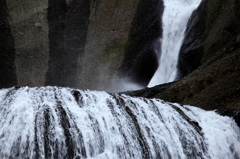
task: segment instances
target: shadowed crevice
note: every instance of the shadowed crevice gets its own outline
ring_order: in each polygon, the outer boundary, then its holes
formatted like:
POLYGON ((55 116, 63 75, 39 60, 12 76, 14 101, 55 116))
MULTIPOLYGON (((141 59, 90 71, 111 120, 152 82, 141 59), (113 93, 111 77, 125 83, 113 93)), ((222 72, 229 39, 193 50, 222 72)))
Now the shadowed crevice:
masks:
POLYGON ((8 16, 7 9, 6 0, 1 0, 0 3, 0 78, 0 88, 9 87, 16 85, 17 85, 17 80, 15 64, 15 54, 18 54, 15 52, 15 48, 14 39, 11 33, 11 29, 8 20, 8 16))
POLYGON ((158 39, 162 36, 162 25, 161 19, 163 12, 163 2, 160 0, 146 1, 142 0, 139 5, 137 12, 132 23, 132 28, 130 29, 129 40, 126 45, 125 50, 125 57, 122 65, 120 69, 120 73, 122 77, 128 77, 135 83, 139 84, 143 86, 147 86, 158 67, 158 62, 157 58, 156 49, 158 50, 161 46, 155 46, 159 43, 158 39))
POLYGON ((76 87, 76 75, 77 69, 78 59, 84 52, 84 48, 86 41, 88 25, 89 18, 90 12, 90 1, 82 0, 73 0, 68 6, 65 0, 49 0, 48 16, 49 30, 49 37, 50 53, 49 68, 47 72, 45 85, 51 85, 72 87, 76 87))

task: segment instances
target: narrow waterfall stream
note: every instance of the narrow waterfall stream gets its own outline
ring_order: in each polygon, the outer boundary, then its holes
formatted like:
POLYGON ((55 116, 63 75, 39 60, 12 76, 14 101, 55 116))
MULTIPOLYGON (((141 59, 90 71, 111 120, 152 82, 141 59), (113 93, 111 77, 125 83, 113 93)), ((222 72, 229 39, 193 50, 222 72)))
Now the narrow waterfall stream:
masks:
POLYGON ((181 106, 177 104, 169 103, 156 99, 133 98, 125 95, 109 94, 105 92, 76 90, 76 89, 53 87, 45 87, 35 88, 23 87, 18 89, 12 88, 0 90, 0 159, 17 159, 34 158, 41 159, 45 158, 52 159, 74 158, 115 159, 187 159, 201 158, 208 159, 240 159, 240 130, 232 118, 221 116, 212 111, 205 111, 201 109, 189 106, 181 106))
POLYGON ((161 51, 158 55, 159 59, 159 66, 157 70, 148 85, 148 87, 152 87, 156 85, 174 81, 176 77, 177 73, 177 65, 179 52, 184 38, 184 34, 187 27, 187 23, 194 10, 198 7, 201 2, 201 0, 164 0, 164 5, 165 7, 162 19, 163 29, 163 36, 159 41, 161 44, 161 51))

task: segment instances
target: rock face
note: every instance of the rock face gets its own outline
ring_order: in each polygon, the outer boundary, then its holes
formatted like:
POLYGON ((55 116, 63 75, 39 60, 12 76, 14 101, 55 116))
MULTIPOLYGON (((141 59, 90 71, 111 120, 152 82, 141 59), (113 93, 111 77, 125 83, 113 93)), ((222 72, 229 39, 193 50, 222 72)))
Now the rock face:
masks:
POLYGON ((7 32, 1 32, 4 47, 3 61, 9 61, 2 64, 2 74, 6 74, 5 79, 1 79, 2 87, 7 87, 15 85, 24 86, 37 86, 50 85, 74 87, 84 89, 111 90, 116 88, 119 79, 128 76, 132 81, 145 87, 157 68, 157 64, 154 43, 161 34, 161 18, 163 6, 162 1, 156 0, 147 1, 141 0, 66 0, 49 0, 37 1, 25 0, 17 1, 11 0, 1 1, 1 12, 3 19, 2 26, 7 32), (9 46, 4 44, 6 37, 9 46), (7 53, 10 49, 11 53, 7 53))
POLYGON ((181 79, 185 76, 190 73, 194 70, 200 65, 200 61, 203 53, 203 44, 204 32, 205 26, 203 25, 205 22, 205 16, 206 0, 202 0, 201 4, 199 6, 192 14, 192 15, 189 20, 187 27, 184 40, 182 46, 180 50, 178 62, 178 75, 177 79, 181 79))
POLYGON ((46 75, 46 85, 56 85, 61 86, 76 87, 76 75, 78 68, 77 66, 78 62, 78 57, 84 55, 84 48, 86 41, 87 33, 90 11, 90 1, 82 0, 74 0, 70 1, 60 0, 49 0, 48 7, 48 12, 49 34, 50 56, 49 64, 49 68, 46 75))
POLYGON ((84 47, 84 53, 79 57, 78 61, 77 82, 76 87, 84 89, 89 89, 106 90, 114 85, 111 86, 111 83, 115 83, 117 79, 117 73, 118 69, 121 65, 124 57, 124 48, 127 44, 129 31, 132 22, 139 2, 139 0, 100 0, 93 0, 91 2, 89 22, 85 22, 88 26, 86 44, 84 47))
POLYGON ((127 77, 133 82, 138 84, 142 86, 142 87, 146 87, 154 74, 158 67, 157 52, 161 51, 160 50, 159 41, 162 36, 162 16, 164 7, 163 5, 163 1, 159 0, 154 0, 150 1, 142 1, 139 6, 133 22, 132 28, 131 28, 127 45, 125 49, 125 57, 123 63, 121 67, 121 78, 127 77))
POLYGON ((15 54, 14 39, 12 35, 11 36, 11 31, 10 26, 8 20, 7 5, 5 0, 1 0, 0 3, 0 51, 0 78, 0 88, 6 87, 10 87, 17 84, 16 69, 15 65, 14 64, 15 58, 15 54))
MULTIPOLYGON (((85 89, 107 90, 108 88, 115 87, 115 83, 119 78, 119 70, 122 65, 125 55, 125 50, 130 48, 131 43, 130 39, 143 33, 146 34, 142 39, 152 36, 156 32, 159 27, 160 15, 156 11, 153 18, 148 21, 148 15, 143 15, 150 11, 160 2, 157 0, 151 2, 139 0, 124 1, 114 0, 49 0, 39 1, 21 0, 23 1, 3 0, 1 7, 1 15, 2 19, 1 27, 7 32, 1 32, 2 50, 1 74, 5 77, 0 80, 1 87, 9 87, 15 85, 41 86, 46 85, 52 85, 74 87, 85 89), (132 24, 139 25, 143 24, 150 27, 143 27, 133 26, 132 24), (138 15, 144 16, 144 21, 141 22, 142 18, 138 15), (154 26, 149 25, 153 20, 154 26)), ((150 41, 145 39, 148 43, 144 54, 148 56, 146 50, 149 49, 152 42, 158 35, 156 34, 150 41)), ((152 50, 150 63, 154 60, 152 50)), ((132 40, 135 44, 140 41, 132 40)), ((133 55, 130 59, 131 62, 134 58, 133 55)), ((128 57, 124 59, 129 63, 128 57)), ((141 74, 145 73, 142 70, 141 74)))
POLYGON ((24 86, 22 85, 34 86, 53 85, 103 90, 109 87, 110 81, 118 76, 117 72, 122 63, 124 55, 124 48, 127 43, 128 39, 129 30, 140 0, 123 1, 115 0, 45 0, 41 1, 23 0, 19 1, 9 0, 4 0, 0 2, 1 30, 1 70, 0 75, 5 78, 0 79, 0 87, 9 87, 15 85, 24 86))
POLYGON ((48 57, 49 53, 48 40, 48 33, 47 16, 48 1, 46 0, 39 1, 25 0, 22 1, 6 0, 8 11, 8 18, 11 30, 11 33, 14 39, 15 49, 15 58, 14 62, 16 68, 17 84, 20 85, 39 86, 44 85, 45 79, 45 74, 47 70, 48 57))

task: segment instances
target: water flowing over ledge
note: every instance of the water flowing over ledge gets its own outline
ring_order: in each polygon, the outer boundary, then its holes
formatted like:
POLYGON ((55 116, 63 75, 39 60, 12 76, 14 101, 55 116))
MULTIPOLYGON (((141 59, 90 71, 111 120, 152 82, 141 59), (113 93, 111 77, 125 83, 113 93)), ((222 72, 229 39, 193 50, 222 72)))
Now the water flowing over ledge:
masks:
POLYGON ((207 111, 194 107, 170 103, 165 102, 159 99, 153 99, 135 98, 124 95, 110 94, 103 92, 54 87, 45 87, 35 88, 23 87, 18 89, 12 88, 0 90, 0 158, 96 158, 108 158, 112 159, 117 158, 134 158, 138 159, 143 158, 161 158, 165 159, 176 158, 188 158, 235 159, 240 158, 240 131, 233 119, 228 117, 221 116, 212 111, 207 111))
POLYGON ((184 34, 187 27, 187 23, 193 12, 199 5, 201 2, 201 0, 164 0, 164 6, 165 6, 163 15, 162 19, 163 31, 163 35, 160 39, 159 41, 160 45, 161 46, 159 50, 161 50, 158 54, 159 67, 158 68, 148 85, 148 87, 153 87, 153 86, 174 81, 177 75, 177 66, 180 48, 181 48, 182 44, 185 34, 184 34))

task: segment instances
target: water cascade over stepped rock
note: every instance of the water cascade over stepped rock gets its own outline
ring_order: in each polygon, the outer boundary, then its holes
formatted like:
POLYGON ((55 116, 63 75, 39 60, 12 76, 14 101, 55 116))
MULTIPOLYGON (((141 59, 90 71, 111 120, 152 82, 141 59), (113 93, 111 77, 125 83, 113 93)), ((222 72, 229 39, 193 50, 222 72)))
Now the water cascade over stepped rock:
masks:
POLYGON ((187 158, 191 159, 195 158, 214 159, 240 159, 240 129, 231 118, 221 116, 212 111, 205 111, 198 108, 165 102, 159 99, 154 99, 134 98, 126 95, 110 94, 105 92, 76 90, 76 89, 53 87, 45 87, 35 88, 23 87, 18 89, 14 88, 4 89, 0 90, 0 158, 70 158, 130 158, 143 159, 160 158, 166 159, 175 158, 187 158))
POLYGON ((177 66, 180 48, 181 48, 183 40, 184 40, 185 32, 189 18, 190 18, 193 11, 198 7, 201 2, 201 0, 193 0, 189 1, 183 0, 165 0, 164 2, 164 6, 165 6, 163 15, 162 19, 163 31, 163 35, 161 39, 159 40, 160 46, 159 45, 160 48, 158 52, 159 66, 153 77, 148 85, 148 87, 152 87, 159 84, 170 82, 174 81, 177 76, 177 66))

